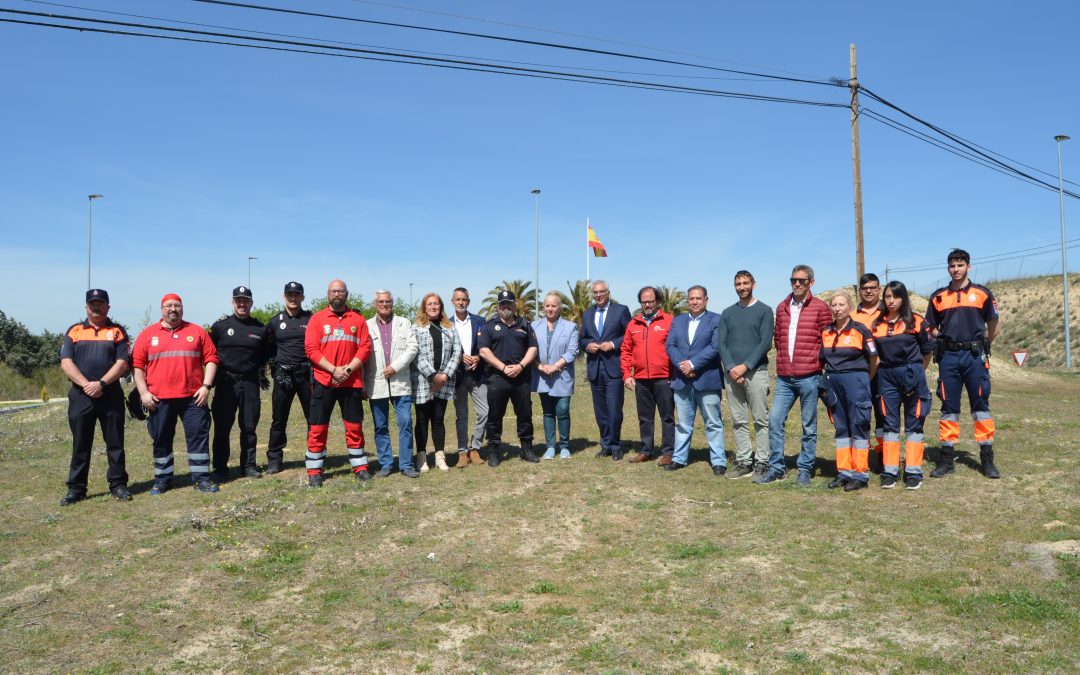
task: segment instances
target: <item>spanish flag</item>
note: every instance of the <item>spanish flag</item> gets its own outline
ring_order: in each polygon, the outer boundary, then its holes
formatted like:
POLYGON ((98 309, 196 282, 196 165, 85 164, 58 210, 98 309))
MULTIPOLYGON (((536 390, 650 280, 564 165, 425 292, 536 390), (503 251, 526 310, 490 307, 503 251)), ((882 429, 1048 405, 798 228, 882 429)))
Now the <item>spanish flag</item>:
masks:
POLYGON ((587 246, 593 249, 594 257, 607 257, 607 253, 605 248, 601 243, 591 225, 587 225, 587 246))

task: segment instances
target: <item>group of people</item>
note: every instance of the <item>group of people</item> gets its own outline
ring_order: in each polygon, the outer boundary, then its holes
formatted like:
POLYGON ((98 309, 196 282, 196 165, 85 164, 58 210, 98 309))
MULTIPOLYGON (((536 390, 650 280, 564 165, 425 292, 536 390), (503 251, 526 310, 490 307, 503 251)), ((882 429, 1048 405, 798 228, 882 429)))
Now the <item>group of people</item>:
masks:
POLYGON ((272 416, 265 474, 281 472, 291 403, 298 398, 308 425, 305 461, 309 485, 322 486, 330 419, 335 405, 341 410, 349 463, 358 482, 372 479, 362 426, 365 398, 371 411, 380 478, 395 471, 389 414, 392 407, 398 431, 397 470, 413 479, 429 469, 427 450, 430 437, 436 469, 448 471, 445 420, 448 403, 455 403, 458 467, 483 463, 496 468, 503 460, 503 419, 512 404, 522 461, 570 459, 570 406, 578 354, 584 352, 599 438, 598 457, 623 458, 622 419, 625 391, 634 392, 642 446, 630 463, 656 462, 667 472, 688 467, 695 417, 701 414, 712 474, 766 485, 785 479, 784 426, 797 399, 800 403, 802 428, 796 485, 808 487, 815 472, 818 398, 822 399, 836 430, 836 477, 827 486, 852 491, 867 487, 873 465, 884 488, 919 489, 923 476, 923 426, 932 402, 925 371, 932 356, 939 365, 940 459, 931 477, 954 472, 961 393, 967 390, 984 475, 999 478, 993 455, 994 424, 989 409, 989 353, 1000 323, 992 293, 968 279, 970 256, 958 248, 947 255, 951 284, 933 293, 925 316, 914 312, 905 284, 892 280, 883 289, 876 274, 862 275, 858 303, 841 291, 827 304, 813 295, 814 269, 799 264, 791 271, 791 292, 774 310, 754 297, 755 279, 746 269, 734 274, 736 302, 719 314, 709 311, 707 288, 698 284, 687 289, 687 312, 673 317, 660 309, 658 289, 647 285, 638 291, 639 313, 611 300, 607 282, 592 282, 593 303, 578 324, 562 317, 562 296, 553 292, 544 297, 542 316, 531 323, 517 315, 515 295, 505 289, 497 295, 497 312, 490 320, 469 312, 469 290, 454 288, 450 315, 437 292, 424 295, 414 321, 395 315, 393 294, 383 289, 374 294, 375 317, 368 319, 349 306, 346 282, 334 279, 327 288, 327 307, 315 313, 304 310, 304 285, 291 281, 284 287, 284 309, 265 325, 251 316, 252 289, 242 286, 233 289, 232 313, 206 329, 184 320, 182 298, 170 292, 161 299, 161 320, 141 331, 131 348, 125 330, 109 319, 109 295, 99 288, 86 291, 86 320, 71 326, 64 336, 60 365, 73 385, 68 398, 73 449, 64 506, 85 498, 95 425, 100 423, 107 448, 109 489, 116 499, 131 500, 124 458, 124 402, 119 380, 131 370, 153 444, 155 496, 170 489, 174 473, 173 441, 178 420, 184 428, 191 478, 197 491, 211 493, 230 477, 231 429, 239 420, 240 475, 257 479, 256 430, 260 416, 260 374, 268 361, 272 366, 272 416), (729 471, 720 409, 725 391, 734 428, 735 462, 729 471), (532 394, 537 392, 543 413, 544 453, 533 450, 532 394), (775 346, 776 378, 770 381, 767 356, 775 346), (654 436, 657 416, 661 427, 659 447, 654 436), (906 437, 901 475, 901 429, 906 437))

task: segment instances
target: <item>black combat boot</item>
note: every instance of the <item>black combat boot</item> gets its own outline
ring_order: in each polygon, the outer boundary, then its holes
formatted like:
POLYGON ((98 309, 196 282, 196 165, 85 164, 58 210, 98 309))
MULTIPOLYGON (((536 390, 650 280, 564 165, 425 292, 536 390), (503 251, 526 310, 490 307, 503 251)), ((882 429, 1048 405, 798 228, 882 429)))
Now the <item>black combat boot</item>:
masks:
POLYGON ((955 450, 950 446, 942 446, 940 450, 939 459, 936 468, 930 473, 930 477, 939 478, 955 471, 955 450))
POLYGON ((994 479, 999 479, 1001 475, 999 470, 994 463, 993 445, 982 445, 980 448, 980 456, 982 471, 987 478, 994 479))

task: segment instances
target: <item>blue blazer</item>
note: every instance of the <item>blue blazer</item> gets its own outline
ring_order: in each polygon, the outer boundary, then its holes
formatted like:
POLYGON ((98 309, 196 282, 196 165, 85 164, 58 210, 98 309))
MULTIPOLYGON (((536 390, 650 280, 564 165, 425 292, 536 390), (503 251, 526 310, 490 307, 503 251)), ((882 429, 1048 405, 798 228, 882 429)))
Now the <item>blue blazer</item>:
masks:
POLYGON ((550 344, 547 338, 547 322, 545 317, 533 322, 532 326, 536 336, 538 348, 537 364, 555 364, 561 357, 567 364, 561 372, 553 375, 542 375, 535 367, 531 369, 532 375, 532 392, 547 393, 554 397, 563 397, 572 395, 574 390, 574 364, 579 348, 579 335, 577 327, 573 322, 560 318, 556 323, 550 344))
POLYGON ((596 317, 597 305, 593 304, 584 314, 580 334, 580 352, 586 354, 588 380, 596 380, 602 377, 622 381, 620 358, 622 344, 631 315, 627 306, 609 301, 602 334, 598 335, 596 328, 596 317), (609 352, 587 353, 586 346, 592 342, 609 342, 613 342, 615 348, 609 352))
POLYGON ((690 387, 699 391, 721 391, 724 387, 719 353, 718 332, 720 318, 719 314, 707 310, 701 315, 693 343, 689 341, 690 314, 680 314, 674 318, 666 343, 666 351, 672 363, 672 389, 677 391, 690 387), (693 366, 696 376, 692 378, 686 378, 678 368, 678 364, 688 359, 693 366))
MULTIPOLYGON (((461 382, 463 378, 467 378, 475 384, 483 384, 486 380, 486 364, 482 358, 474 371, 467 371, 463 360, 459 365, 456 377, 457 382, 461 382)), ((479 352, 477 334, 484 325, 487 320, 480 316, 469 312, 468 315, 471 321, 472 337, 472 346, 468 355, 473 356, 478 356, 479 352)), ((452 322, 455 321, 455 315, 451 313, 450 318, 452 322)))

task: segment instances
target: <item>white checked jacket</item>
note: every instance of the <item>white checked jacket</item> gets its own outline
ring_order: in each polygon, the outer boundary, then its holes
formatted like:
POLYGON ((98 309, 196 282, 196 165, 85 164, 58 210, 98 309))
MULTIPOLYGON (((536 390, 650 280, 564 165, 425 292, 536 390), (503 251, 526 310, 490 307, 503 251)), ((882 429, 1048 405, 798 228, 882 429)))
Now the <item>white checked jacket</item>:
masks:
POLYGON ((419 326, 414 324, 413 329, 419 349, 411 370, 411 378, 413 393, 413 403, 422 404, 434 398, 454 400, 455 378, 462 351, 455 327, 437 326, 442 335, 441 367, 438 372, 434 368, 434 346, 428 326, 419 326), (437 372, 447 375, 449 379, 446 385, 435 393, 431 389, 431 382, 437 372))

